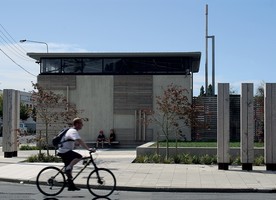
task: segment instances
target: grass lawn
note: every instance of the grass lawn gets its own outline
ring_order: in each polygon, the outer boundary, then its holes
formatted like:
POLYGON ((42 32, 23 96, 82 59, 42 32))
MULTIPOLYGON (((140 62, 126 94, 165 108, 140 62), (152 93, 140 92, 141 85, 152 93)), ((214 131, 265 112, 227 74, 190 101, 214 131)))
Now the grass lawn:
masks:
MULTIPOLYGON (((178 147, 217 147, 217 142, 193 142, 188 141, 184 142, 178 142, 178 147)), ((240 147, 240 142, 230 142, 230 147, 240 147)), ((264 147, 264 143, 255 142, 254 145, 254 147, 264 147)), ((163 141, 159 143, 160 145, 160 147, 166 147, 166 142, 163 141)), ((175 142, 169 142, 169 147, 175 147, 175 142)), ((151 146, 156 146, 156 143, 153 145, 151 146)))

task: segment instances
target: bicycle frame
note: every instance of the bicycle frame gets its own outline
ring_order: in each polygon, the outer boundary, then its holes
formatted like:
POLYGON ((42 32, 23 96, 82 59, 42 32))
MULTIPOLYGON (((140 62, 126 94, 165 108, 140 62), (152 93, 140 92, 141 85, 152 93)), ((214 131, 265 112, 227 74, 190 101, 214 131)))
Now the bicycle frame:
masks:
MULTIPOLYGON (((76 174, 71 180, 74 180, 86 169, 88 165, 92 164, 94 168, 89 174, 87 178, 87 187, 90 193, 97 197, 106 197, 110 195, 116 188, 116 179, 113 173, 109 169, 98 167, 94 161, 92 154, 92 152, 89 152, 90 155, 81 159, 83 162, 83 166, 76 174), (96 183, 95 181, 96 178, 96 183)), ((50 196, 54 196, 60 194, 63 190, 67 183, 64 171, 65 165, 61 168, 54 166, 49 166, 42 169, 37 176, 36 183, 39 191, 45 195, 50 196), (48 173, 52 171, 55 173, 48 173), (62 174, 62 177, 58 176, 62 174), (53 190, 51 193, 51 188, 53 190)))
MULTIPOLYGON (((86 169, 88 165, 90 165, 91 162, 92 164, 93 165, 95 170, 97 171, 98 168, 95 163, 93 159, 92 152, 89 152, 90 156, 86 157, 84 157, 80 160, 88 160, 81 170, 73 177, 73 181, 74 180, 86 169)), ((63 171, 64 166, 62 169, 63 171)), ((98 176, 98 171, 97 174, 98 176)))
MULTIPOLYGON (((88 160, 88 162, 86 162, 86 163, 82 168, 73 178, 74 181, 85 169, 86 169, 88 165, 90 165, 91 162, 92 164, 93 165, 95 170, 96 170, 98 176, 97 168, 98 170, 98 168, 95 163, 92 156, 92 152, 89 152, 90 156, 84 157, 80 160, 88 160)), ((65 167, 64 165, 61 169, 62 174, 63 172, 65 167)), ((53 177, 55 178, 59 173, 58 173, 53 177)))

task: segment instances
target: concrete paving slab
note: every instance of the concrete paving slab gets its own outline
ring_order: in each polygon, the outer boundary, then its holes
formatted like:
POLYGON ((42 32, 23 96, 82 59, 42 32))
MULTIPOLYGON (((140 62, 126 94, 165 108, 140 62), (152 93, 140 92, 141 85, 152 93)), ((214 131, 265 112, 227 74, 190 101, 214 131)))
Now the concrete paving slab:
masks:
MULTIPOLYGON (((276 192, 276 172, 272 171, 266 171, 266 166, 254 166, 252 171, 243 171, 240 166, 230 166, 228 170, 218 170, 218 165, 195 165, 173 164, 159 164, 149 163, 145 164, 137 163, 132 163, 136 155, 135 149, 100 149, 95 156, 96 161, 100 167, 104 167, 110 169, 114 174, 117 180, 117 190, 154 191, 188 191, 229 192, 276 192)), ((51 165, 62 167, 63 163, 28 163, 22 162, 30 155, 37 154, 37 151, 19 151, 17 158, 3 158, 3 153, 0 148, 0 180, 21 181, 34 183, 37 175, 40 170, 45 167, 51 165)), ((81 176, 76 180, 76 184, 85 187, 87 178, 93 167, 91 166, 81 174, 81 176)), ((74 173, 82 167, 81 163, 74 168, 74 173)), ((85 155, 87 152, 82 149, 77 151, 85 155)))

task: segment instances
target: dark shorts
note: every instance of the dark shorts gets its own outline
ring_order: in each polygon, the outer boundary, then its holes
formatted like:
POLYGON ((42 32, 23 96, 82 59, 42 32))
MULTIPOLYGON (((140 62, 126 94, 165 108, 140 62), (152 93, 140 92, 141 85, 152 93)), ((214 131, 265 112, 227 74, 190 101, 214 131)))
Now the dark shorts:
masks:
POLYGON ((76 158, 81 159, 82 157, 82 155, 74 151, 69 151, 65 153, 58 153, 58 157, 59 156, 61 157, 63 162, 64 162, 65 166, 65 167, 69 165, 73 159, 74 160, 76 158))

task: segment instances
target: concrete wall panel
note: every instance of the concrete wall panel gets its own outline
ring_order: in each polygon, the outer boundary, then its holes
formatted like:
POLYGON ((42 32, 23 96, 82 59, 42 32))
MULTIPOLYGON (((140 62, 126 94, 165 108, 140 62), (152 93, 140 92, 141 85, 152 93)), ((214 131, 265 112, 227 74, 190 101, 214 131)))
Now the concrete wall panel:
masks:
POLYGON ((110 128, 114 128, 113 119, 113 76, 77 76, 76 81, 77 82, 75 90, 70 90, 69 99, 76 103, 77 101, 77 107, 79 110, 83 110, 82 116, 86 117, 90 120, 84 124, 83 130, 80 131, 84 139, 91 140, 96 140, 99 130, 104 130, 105 135, 108 136, 110 128))
MULTIPOLYGON (((153 77, 153 89, 154 87, 153 93, 153 97, 159 96, 163 94, 163 90, 167 88, 167 86, 173 83, 173 84, 181 86, 189 91, 191 91, 191 76, 189 75, 183 76, 185 75, 159 75, 153 77)), ((189 140, 191 139, 191 131, 190 127, 184 127, 183 130, 183 135, 184 133, 188 141, 189 140)), ((151 126, 149 127, 154 128, 154 133, 153 131, 154 139, 156 139, 157 131, 161 132, 160 131, 156 126, 151 126)), ((188 94, 189 102, 191 102, 192 96, 192 94, 188 94)), ((154 110, 156 110, 156 102, 154 99, 153 106, 154 110)))
POLYGON ((3 137, 2 144, 3 146, 2 151, 5 152, 5 157, 11 157, 15 155, 13 153, 17 151, 17 136, 19 132, 16 130, 19 128, 19 124, 20 106, 19 107, 20 98, 19 91, 8 89, 4 89, 3 94, 3 137))
POLYGON ((264 116, 264 125, 265 145, 265 162, 267 165, 270 170, 270 166, 272 170, 276 170, 276 146, 275 148, 276 140, 276 83, 266 83, 265 86, 265 91, 264 116))
POLYGON ((250 163, 252 164, 254 160, 254 110, 253 105, 254 107, 253 90, 253 84, 251 83, 242 83, 241 90, 241 99, 240 103, 241 107, 241 135, 240 133, 241 141, 241 163, 250 163))
POLYGON ((230 154, 229 144, 230 134, 229 121, 230 117, 229 112, 229 84, 227 83, 219 83, 218 86, 218 102, 217 107, 218 105, 217 113, 218 111, 217 124, 217 136, 218 150, 217 148, 218 163, 228 163, 230 162, 230 158, 229 154, 230 154))

